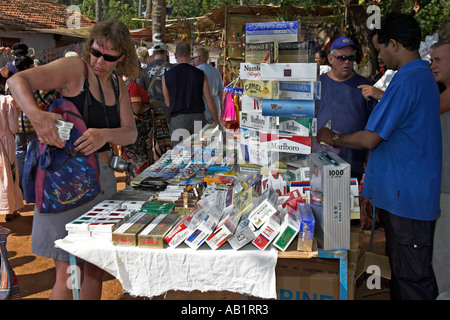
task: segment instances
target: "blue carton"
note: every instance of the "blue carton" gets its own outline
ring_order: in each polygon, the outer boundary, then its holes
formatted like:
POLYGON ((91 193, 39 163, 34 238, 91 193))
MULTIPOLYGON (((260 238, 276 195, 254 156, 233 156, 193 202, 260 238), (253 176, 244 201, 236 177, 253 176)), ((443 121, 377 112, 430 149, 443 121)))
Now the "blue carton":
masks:
POLYGON ((303 203, 298 203, 297 210, 299 212, 300 220, 300 227, 298 235, 298 239, 297 250, 305 252, 312 252, 313 240, 314 236, 315 220, 312 210, 309 204, 303 203))
POLYGON ((261 104, 263 116, 274 116, 310 118, 314 118, 315 114, 316 102, 313 100, 307 100, 275 99, 262 99, 262 104, 261 104))

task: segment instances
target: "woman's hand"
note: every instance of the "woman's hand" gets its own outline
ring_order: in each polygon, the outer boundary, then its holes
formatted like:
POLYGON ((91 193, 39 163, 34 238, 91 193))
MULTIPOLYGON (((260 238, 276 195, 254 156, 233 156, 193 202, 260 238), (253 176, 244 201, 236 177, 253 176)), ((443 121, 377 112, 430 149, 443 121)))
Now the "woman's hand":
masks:
POLYGON ((50 112, 46 112, 41 110, 37 110, 33 113, 33 117, 29 116, 28 117, 32 123, 34 129, 38 137, 40 142, 46 144, 55 146, 59 148, 63 148, 65 144, 59 136, 57 129, 55 125, 56 120, 63 120, 62 115, 56 113, 50 112))
POLYGON ((91 128, 84 132, 84 133, 80 138, 75 141, 74 145, 76 146, 75 151, 83 153, 87 156, 95 152, 108 142, 108 140, 105 131, 107 129, 101 129, 91 128))

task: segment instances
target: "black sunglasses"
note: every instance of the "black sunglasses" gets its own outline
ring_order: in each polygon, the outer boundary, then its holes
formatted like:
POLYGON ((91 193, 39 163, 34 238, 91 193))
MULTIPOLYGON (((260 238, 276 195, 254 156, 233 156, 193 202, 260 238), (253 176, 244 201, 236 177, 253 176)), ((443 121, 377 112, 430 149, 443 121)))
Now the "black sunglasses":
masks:
POLYGON ((103 54, 99 51, 95 49, 92 47, 90 47, 90 52, 94 57, 99 58, 103 56, 103 59, 108 62, 114 62, 118 60, 118 59, 122 57, 123 53, 118 56, 114 56, 107 54, 103 54))
POLYGON ((340 61, 347 61, 345 60, 351 61, 355 61, 356 59, 356 55, 351 55, 347 56, 345 55, 337 56, 331 55, 335 58, 340 61))

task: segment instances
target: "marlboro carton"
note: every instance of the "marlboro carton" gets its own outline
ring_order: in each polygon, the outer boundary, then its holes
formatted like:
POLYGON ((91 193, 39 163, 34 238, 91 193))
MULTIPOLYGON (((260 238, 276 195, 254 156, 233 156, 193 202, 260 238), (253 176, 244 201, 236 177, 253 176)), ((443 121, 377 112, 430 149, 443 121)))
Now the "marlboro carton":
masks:
POLYGON ((350 165, 341 158, 335 154, 322 151, 319 153, 312 153, 310 156, 310 186, 311 190, 310 195, 310 201, 316 224, 316 237, 323 250, 350 249, 350 165))
POLYGON ((278 42, 264 42, 266 43, 261 43, 247 44, 245 47, 245 63, 274 63, 278 62, 278 42))
POLYGON ((262 98, 258 98, 249 96, 244 94, 241 98, 241 111, 244 112, 257 112, 261 113, 262 109, 262 98))
POLYGON ((128 200, 126 201, 124 201, 121 205, 121 207, 125 209, 129 209, 137 211, 140 211, 141 207, 146 203, 146 201, 128 200))
POLYGON ((179 215, 169 214, 160 214, 138 235, 138 246, 140 247, 162 249, 164 248, 164 238, 171 228, 172 228, 183 218, 179 215))
POLYGON ((137 246, 138 240, 138 235, 154 218, 157 214, 151 213, 139 212, 123 224, 112 233, 112 240, 114 245, 123 246, 137 246))
POLYGON ((239 122, 241 126, 256 130, 264 130, 269 131, 278 129, 278 117, 267 116, 263 116, 261 112, 240 112, 239 114, 240 118, 239 122))
POLYGON ((279 117, 279 122, 278 126, 280 131, 297 135, 301 136, 312 137, 317 135, 317 118, 305 118, 283 117, 279 117))
POLYGON ((189 214, 188 214, 170 230, 164 238, 164 239, 172 248, 176 248, 179 244, 186 240, 187 238, 204 219, 207 216, 208 212, 203 206, 204 202, 199 202, 192 210, 189 214))
POLYGON ((319 65, 316 63, 276 63, 274 64, 260 64, 260 79, 254 79, 259 80, 294 81, 319 81, 319 65))
POLYGON ((242 214, 233 204, 224 209, 222 219, 218 224, 216 228, 212 234, 206 238, 205 242, 207 243, 210 248, 214 250, 218 248, 226 242, 235 232, 240 219, 242 214))
POLYGON ((255 246, 261 250, 265 250, 269 245, 276 237, 280 230, 280 216, 277 214, 273 214, 264 224, 261 228, 258 235, 256 237, 252 242, 255 246))
POLYGON ((308 252, 312 252, 314 233, 315 225, 315 221, 313 213, 310 205, 305 203, 300 203, 297 208, 297 212, 299 213, 299 231, 297 247, 298 251, 308 252))
POLYGON ((286 153, 307 154, 311 154, 311 137, 307 137, 290 134, 274 133, 270 133, 260 132, 260 143, 267 146, 270 151, 282 152, 286 153))
POLYGON ((268 99, 279 99, 280 92, 279 91, 279 87, 280 85, 278 81, 268 81, 250 80, 246 80, 244 84, 244 94, 253 97, 268 99))
POLYGON ((255 43, 267 41, 292 42, 299 41, 301 32, 301 25, 299 21, 284 21, 280 22, 268 22, 250 23, 246 23, 246 43, 255 43))
POLYGON ((227 241, 234 250, 238 250, 255 239, 256 235, 253 227, 251 223, 248 218, 249 211, 241 216, 241 218, 237 227, 234 235, 230 237, 227 241))
POLYGON ((84 217, 79 217, 79 218, 66 224, 65 228, 69 235, 74 236, 86 237, 90 237, 89 226, 91 223, 95 223, 97 219, 96 218, 84 217))
POLYGON ((241 63, 240 66, 240 78, 244 80, 260 80, 261 72, 260 64, 258 63, 241 63))
POLYGON ((262 108, 262 114, 265 116, 293 117, 314 118, 315 116, 316 102, 313 100, 297 100, 263 99, 261 104, 262 108))
POLYGON ((117 200, 105 200, 101 202, 94 206, 94 208, 102 208, 110 210, 114 210, 115 209, 120 208, 123 201, 117 200))

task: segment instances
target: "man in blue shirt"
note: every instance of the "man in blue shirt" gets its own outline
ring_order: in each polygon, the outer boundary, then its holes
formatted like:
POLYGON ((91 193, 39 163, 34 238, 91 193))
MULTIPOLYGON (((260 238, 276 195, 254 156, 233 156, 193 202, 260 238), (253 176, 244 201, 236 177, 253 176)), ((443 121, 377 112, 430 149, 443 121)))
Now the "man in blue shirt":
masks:
MULTIPOLYGON (((223 108, 224 87, 222 77, 218 69, 208 64, 209 56, 209 51, 201 46, 194 51, 194 55, 191 59, 193 63, 198 69, 203 70, 207 77, 212 96, 217 107, 217 113, 220 119, 221 111, 223 108)), ((208 108, 205 108, 205 115, 206 119, 209 123, 213 123, 212 115, 208 108)), ((205 103, 206 106, 206 100, 205 103)))
MULTIPOLYGON (((341 36, 332 43, 328 57, 329 62, 332 68, 329 72, 320 76, 322 87, 321 98, 318 102, 317 109, 317 128, 319 129, 327 125, 328 121, 331 121, 331 129, 338 132, 346 133, 350 133, 364 129, 368 119, 377 102, 374 98, 365 99, 358 86, 372 84, 369 80, 355 73, 353 69, 353 65, 356 58, 356 52, 358 48, 353 41, 345 36, 341 36)), ((336 153, 347 162, 351 165, 352 176, 361 180, 364 171, 363 164, 366 159, 367 150, 354 150, 346 148, 342 148, 338 150, 329 150, 336 153)), ((314 143, 313 150, 315 152, 324 148, 314 143)))
POLYGON ((388 68, 398 71, 371 115, 365 129, 351 134, 340 134, 324 128, 317 135, 318 140, 340 147, 370 150, 362 196, 372 199, 373 205, 377 208, 385 228, 386 240, 386 248, 391 268, 391 299, 435 299, 437 295, 436 279, 431 265, 432 249, 435 221, 440 212, 439 201, 441 180, 442 150, 441 128, 439 116, 439 91, 427 61, 421 60, 418 51, 420 44, 421 32, 418 22, 410 15, 398 13, 390 13, 381 20, 381 29, 373 29, 372 42, 379 53, 379 57, 388 68))

